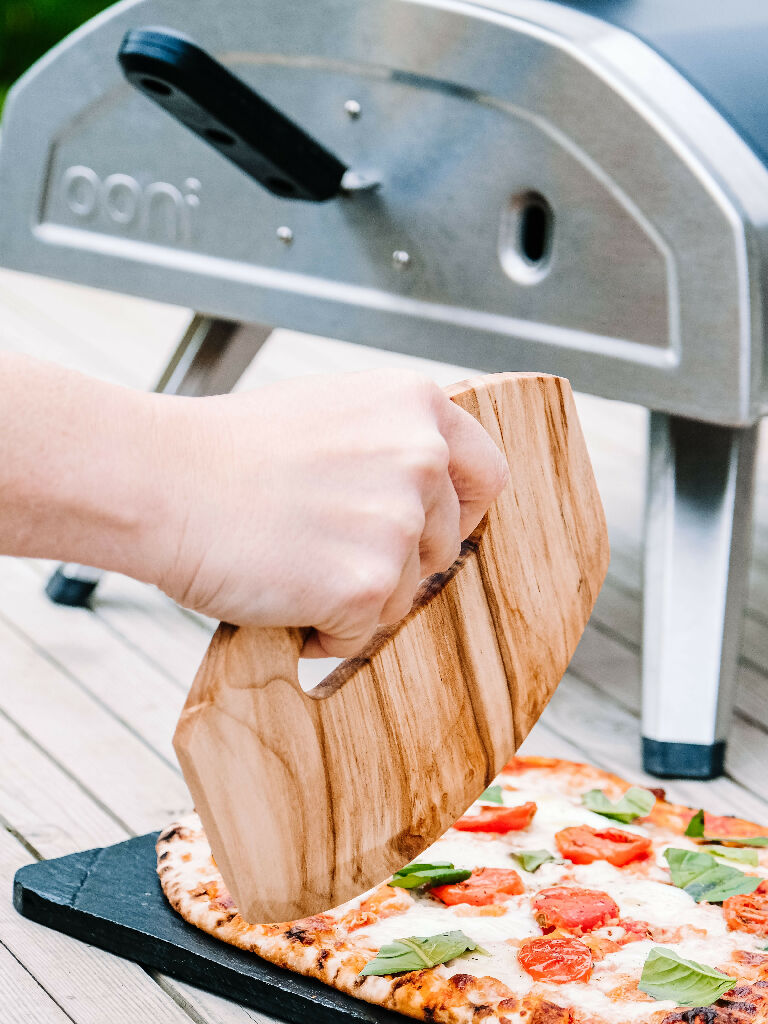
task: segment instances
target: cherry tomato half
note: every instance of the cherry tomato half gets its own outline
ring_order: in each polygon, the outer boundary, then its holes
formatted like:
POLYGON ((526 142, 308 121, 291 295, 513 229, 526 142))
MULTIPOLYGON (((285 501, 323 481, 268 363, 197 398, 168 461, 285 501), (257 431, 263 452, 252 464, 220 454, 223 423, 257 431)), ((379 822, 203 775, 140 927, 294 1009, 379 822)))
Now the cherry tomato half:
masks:
POLYGON ((727 926, 730 930, 739 930, 758 935, 768 938, 768 893, 762 890, 765 883, 761 883, 756 891, 748 895, 738 895, 727 898, 722 904, 727 926))
POLYGON ((532 903, 535 919, 545 933, 560 928, 573 932, 578 935, 618 921, 619 917, 619 908, 613 899, 605 892, 570 886, 556 886, 542 890, 534 896, 532 903))
POLYGON ((593 963, 591 951, 586 944, 577 938, 559 938, 542 937, 525 940, 518 951, 518 959, 521 966, 534 980, 560 984, 576 981, 588 981, 591 974, 593 963))
POLYGON ((473 872, 469 879, 459 883, 433 887, 429 891, 446 905, 451 906, 464 903, 476 906, 482 906, 502 902, 505 896, 520 894, 524 892, 524 886, 518 873, 511 869, 481 868, 473 872))
POLYGON ((600 859, 619 867, 623 866, 632 861, 646 858, 651 848, 651 839, 642 836, 610 827, 600 830, 587 826, 577 826, 564 829, 555 834, 555 842, 562 856, 576 864, 588 864, 600 859))
POLYGON ((652 937, 650 924, 644 920, 623 919, 618 922, 624 930, 624 936, 618 940, 621 946, 637 941, 643 941, 652 937))
POLYGON ((452 827, 461 831, 503 833, 522 830, 530 824, 537 810, 537 805, 531 801, 515 807, 483 807, 478 814, 461 817, 452 827))

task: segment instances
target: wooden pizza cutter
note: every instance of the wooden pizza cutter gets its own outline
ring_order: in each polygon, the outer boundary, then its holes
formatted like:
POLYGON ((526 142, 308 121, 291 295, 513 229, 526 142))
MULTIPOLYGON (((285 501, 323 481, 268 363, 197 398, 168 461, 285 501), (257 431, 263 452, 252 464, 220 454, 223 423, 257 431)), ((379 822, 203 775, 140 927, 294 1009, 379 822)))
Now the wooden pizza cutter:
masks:
POLYGON ((175 733, 174 745, 221 874, 243 917, 250 922, 288 921, 330 909, 381 882, 436 840, 477 798, 521 744, 557 687, 587 622, 607 570, 609 549, 604 515, 568 381, 534 372, 483 376, 451 387, 449 397, 481 422, 509 460, 510 479, 451 569, 424 582, 410 614, 395 627, 380 631, 361 656, 345 661, 311 692, 303 692, 296 672, 306 630, 218 627, 193 685, 175 733))

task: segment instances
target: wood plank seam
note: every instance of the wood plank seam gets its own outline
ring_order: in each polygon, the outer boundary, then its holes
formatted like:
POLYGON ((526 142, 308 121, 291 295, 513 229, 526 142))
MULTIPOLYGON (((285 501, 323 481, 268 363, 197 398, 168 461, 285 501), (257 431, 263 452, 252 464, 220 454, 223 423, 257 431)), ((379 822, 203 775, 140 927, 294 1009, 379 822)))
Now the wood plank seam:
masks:
POLYGON ((155 748, 132 724, 116 713, 114 709, 99 697, 72 672, 24 630, 0 611, 0 621, 10 629, 25 643, 53 667, 64 675, 84 693, 117 721, 156 757, 175 772, 179 773, 178 765, 155 748))
MULTIPOLYGON (((39 975, 31 971, 29 965, 25 963, 15 951, 13 947, 9 946, 7 938, 3 941, 3 945, 28 973, 32 974, 39 986, 57 1006, 61 1006, 61 1001, 39 975)), ((87 945, 83 946, 76 944, 73 948, 82 959, 91 960, 95 956, 103 963, 109 963, 113 958, 109 955, 87 945), (101 958, 105 958, 102 962, 101 958)), ((152 990, 159 990, 160 987, 145 969, 139 965, 118 960, 114 960, 116 964, 120 965, 119 970, 135 971, 146 978, 152 990)), ((18 935, 25 934, 28 928, 35 927, 18 916, 14 922, 18 929, 18 935)), ((62 941, 63 937, 49 933, 51 940, 57 945, 62 941)), ((195 1021, 195 1024, 210 1024, 203 1018, 195 1021)), ((189 1016, 180 1005, 179 1011, 189 1016)), ((15 911, 9 907, 10 914, 15 916, 15 911)), ((66 1014, 78 1024, 78 1019, 66 1014)), ((162 989, 164 998, 169 995, 162 989)), ((16 838, 12 837, 15 843, 16 838)), ((41 859, 38 855, 37 859, 41 859)))
POLYGON ((100 612, 98 597, 94 602, 93 608, 89 612, 102 624, 105 629, 124 644, 129 647, 153 669, 163 674, 176 689, 185 692, 188 687, 188 681, 186 683, 168 671, 161 661, 148 652, 133 644, 130 637, 122 632, 100 612))
POLYGON ((18 843, 22 845, 32 858, 37 861, 45 859, 40 853, 10 822, 3 814, 0 814, 0 828, 13 837, 18 843))
MULTIPOLYGON (((631 716, 638 724, 637 734, 639 738, 639 715, 637 707, 620 694, 610 690, 604 685, 585 675, 576 668, 569 667, 569 674, 592 690, 604 701, 609 697, 623 711, 631 716)), ((752 787, 752 782, 759 785, 763 779, 760 774, 748 774, 749 784, 734 774, 732 766, 726 765, 726 770, 723 777, 728 779, 759 799, 764 801, 764 794, 752 787)), ((733 717, 739 721, 743 721, 742 715, 738 714, 733 717)), ((758 731, 763 732, 762 728, 758 731)))
MULTIPOLYGON (((45 775, 53 791, 58 792, 55 773, 60 771, 53 761, 46 756, 45 752, 29 744, 29 754, 39 759, 33 767, 37 769, 38 774, 45 775), (54 771, 47 771, 45 766, 50 766, 54 771)), ((215 1011, 212 1018, 205 1017, 206 1024, 235 1024, 244 1019, 254 1019, 237 1007, 224 1004, 226 1011, 223 1018, 215 1011)), ((57 808, 61 805, 57 802, 39 817, 40 822, 44 824, 45 830, 42 834, 44 840, 50 844, 50 834, 48 830, 51 822, 58 820, 56 816, 61 813, 57 808), (53 812, 53 818, 48 816, 53 812)), ((182 999, 188 1003, 200 999, 204 1002, 203 1009, 206 1009, 211 1000, 215 1001, 216 997, 209 997, 199 994, 192 989, 189 993, 182 985, 182 999)), ((123 825, 116 834, 112 833, 104 837, 107 842, 126 838, 126 829, 123 825)), ((77 846, 83 848, 101 845, 89 837, 85 839, 81 839, 77 846)), ((24 839, 24 848, 31 852, 34 860, 40 858, 40 852, 24 839)), ((68 848, 62 851, 60 842, 53 839, 53 855, 59 855, 63 852, 69 852, 68 848)), ((76 786, 75 792, 82 793, 82 789, 68 776, 62 774, 69 784, 76 786)), ((14 828, 8 833, 13 843, 20 830, 14 828)), ((165 981, 164 988, 169 989, 182 983, 165 981)), ((85 819, 81 816, 77 816, 78 827, 85 825, 85 819)), ((8 902, 7 911, 11 916, 13 922, 15 916, 8 902)), ((23 858, 14 857, 15 862, 18 867, 23 858)), ((88 802, 89 798, 87 793, 83 793, 84 800, 88 802)), ((70 802, 72 798, 72 790, 66 798, 70 802)), ((72 948, 75 955, 78 948, 76 943, 72 948)), ((0 854, 4 845, 0 841, 0 854)), ((16 731, 21 738, 22 733, 17 729, 16 731)), ((22 925, 21 919, 17 918, 18 924, 22 925)), ((0 754, 4 748, 0 744, 0 754)), ((10 885, 10 873, 7 879, 10 885)))
MULTIPOLYGON (((590 760, 598 760, 612 770, 641 784, 656 785, 656 781, 641 771, 638 722, 634 715, 609 699, 606 691, 582 681, 569 672, 545 713, 543 724, 553 727, 590 752, 590 760)), ((673 800, 694 807, 706 804, 716 813, 739 815, 759 821, 766 820, 768 806, 764 794, 755 795, 742 784, 740 779, 723 776, 710 782, 676 780, 665 783, 665 788, 675 794, 673 800)), ((747 778, 762 777, 762 770, 755 772, 753 765, 748 765, 747 778)), ((748 741, 741 734, 738 738, 740 744, 748 741)))
MULTIPOLYGON (((89 614, 99 622, 106 632, 110 633, 125 646, 136 653, 149 667, 165 676, 177 689, 186 692, 189 684, 175 676, 155 657, 151 653, 136 645, 130 637, 117 628, 110 618, 105 616, 97 598, 93 603, 93 607, 81 609, 84 614, 89 614)), ((26 564, 30 566, 40 580, 45 580, 49 570, 45 568, 35 559, 24 559, 26 564)), ((182 611, 180 607, 176 605, 177 610, 182 611)))
MULTIPOLYGON (((642 652, 642 647, 603 621, 597 611, 590 620, 590 628, 624 647, 627 651, 641 658, 642 652)), ((768 720, 763 720, 745 711, 739 704, 739 693, 737 687, 733 711, 734 716, 751 723, 759 730, 768 734, 768 720)), ((750 668, 761 676, 766 676, 764 668, 741 653, 738 659, 738 665, 750 668)), ((574 674, 578 675, 578 669, 573 669, 574 674)), ((620 704, 622 698, 616 698, 620 704)))
POLYGON ((51 1001, 72 1024, 77 1024, 76 1019, 70 1015, 60 1002, 55 999, 45 986, 14 953, 5 943, 0 940, 0 946, 5 953, 16 963, 21 970, 27 974, 32 981, 51 1001))
MULTIPOLYGON (((150 968, 142 968, 151 980, 173 1000, 180 1009, 190 1017, 194 1024, 209 1024, 206 1018, 199 1013, 181 989, 172 981, 158 971, 150 968)), ((249 1016, 247 1009, 243 1008, 244 1013, 249 1016)))
MULTIPOLYGON (((95 794, 89 790, 82 781, 71 770, 48 751, 18 722, 0 706, 0 717, 8 723, 49 762, 53 765, 64 775, 85 795, 130 836, 135 835, 135 831, 95 794)), ((41 855, 36 852, 32 846, 27 847, 36 859, 43 859, 41 855)), ((19 841, 26 846, 26 839, 18 834, 19 841)), ((8 831, 15 835, 18 835, 9 823, 8 831)))
POLYGON ((122 632, 111 620, 106 617, 99 603, 98 595, 93 604, 93 608, 85 610, 97 619, 104 627, 110 633, 128 647, 135 651, 147 664, 164 675, 179 691, 186 692, 189 686, 189 680, 184 681, 170 672, 163 663, 150 653, 135 645, 129 636, 122 632))
POLYGON ((597 610, 593 614, 590 621, 590 626, 597 632, 619 643, 632 653, 640 656, 642 652, 642 645, 636 642, 622 633, 602 618, 597 610))

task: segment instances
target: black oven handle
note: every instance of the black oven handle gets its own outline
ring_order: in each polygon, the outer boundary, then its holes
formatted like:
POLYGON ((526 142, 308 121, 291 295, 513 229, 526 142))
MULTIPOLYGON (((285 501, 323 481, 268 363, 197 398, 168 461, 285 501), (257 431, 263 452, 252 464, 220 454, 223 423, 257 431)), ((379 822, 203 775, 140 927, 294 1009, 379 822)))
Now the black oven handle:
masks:
POLYGON ((146 27, 128 31, 118 51, 118 60, 129 82, 273 194, 282 198, 321 202, 339 195, 347 166, 295 123, 183 34, 171 30, 146 27))

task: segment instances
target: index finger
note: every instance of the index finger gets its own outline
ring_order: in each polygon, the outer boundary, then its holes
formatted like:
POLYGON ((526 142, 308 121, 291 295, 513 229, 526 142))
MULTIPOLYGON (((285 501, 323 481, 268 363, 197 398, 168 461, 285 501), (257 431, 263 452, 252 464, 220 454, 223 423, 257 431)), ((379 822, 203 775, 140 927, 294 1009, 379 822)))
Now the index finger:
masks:
POLYGON ((487 510, 506 484, 509 474, 506 460, 502 452, 483 426, 471 415, 450 399, 450 392, 460 393, 455 386, 443 393, 445 401, 440 403, 438 425, 449 449, 449 474, 460 503, 460 529, 462 538, 469 536, 478 524, 487 510))

